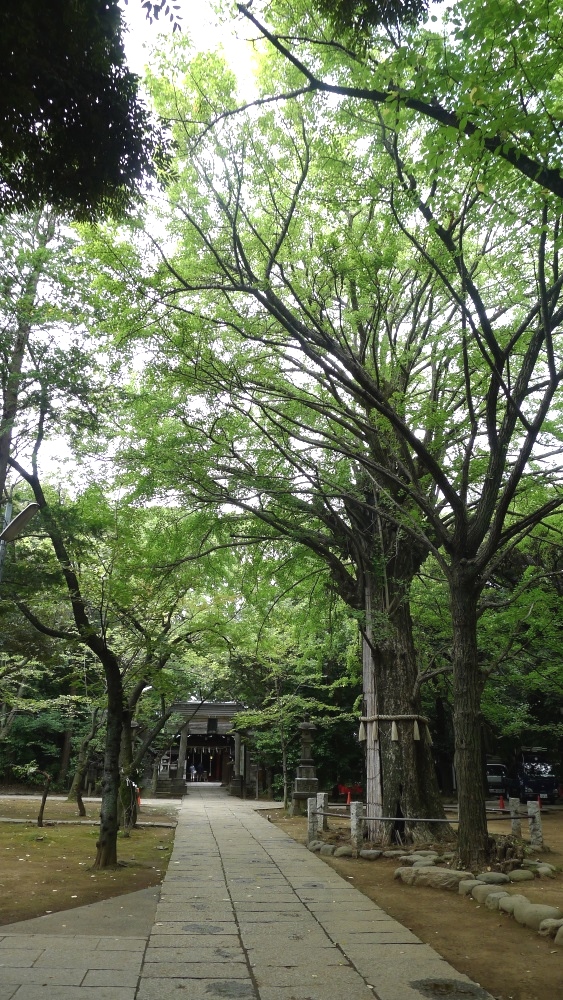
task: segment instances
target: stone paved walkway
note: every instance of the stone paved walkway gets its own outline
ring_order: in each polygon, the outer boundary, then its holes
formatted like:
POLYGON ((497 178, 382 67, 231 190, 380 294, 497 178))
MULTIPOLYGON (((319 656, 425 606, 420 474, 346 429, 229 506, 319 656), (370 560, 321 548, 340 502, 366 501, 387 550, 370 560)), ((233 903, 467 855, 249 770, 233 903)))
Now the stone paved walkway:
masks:
POLYGON ((417 1000, 441 996, 451 1000, 491 1000, 490 995, 452 968, 438 954, 336 874, 330 867, 255 813, 255 805, 230 798, 216 786, 192 785, 181 809, 174 847, 150 937, 52 938, 30 934, 18 937, 12 930, 0 939, 0 1000, 44 1000, 46 984, 56 1000, 362 1000, 417 1000))

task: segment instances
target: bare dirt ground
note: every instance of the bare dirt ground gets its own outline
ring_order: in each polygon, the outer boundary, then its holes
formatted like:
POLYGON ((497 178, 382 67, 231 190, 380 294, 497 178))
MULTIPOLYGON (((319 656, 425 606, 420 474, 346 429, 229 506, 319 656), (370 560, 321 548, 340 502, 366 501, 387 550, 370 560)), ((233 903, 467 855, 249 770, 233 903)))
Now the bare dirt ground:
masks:
MULTIPOLYGON (((498 911, 489 911, 468 897, 461 897, 455 892, 407 886, 393 878, 398 862, 393 859, 363 860, 322 857, 325 862, 419 937, 438 951, 451 965, 477 982, 499 1000, 563 1000, 563 949, 555 946, 553 941, 517 924, 512 917, 498 911)), ((521 892, 532 901, 563 907, 563 807, 555 807, 542 813, 545 844, 551 849, 538 856, 561 869, 554 880, 540 879, 509 887, 508 892, 521 892)), ((268 810, 269 817, 298 842, 306 843, 306 818, 285 818, 282 811, 275 812, 268 810)), ((349 843, 349 823, 330 819, 331 830, 321 836, 330 842, 349 843)), ((507 822, 491 820, 488 831, 493 834, 507 834, 507 822)))
MULTIPOLYGON (((167 823, 169 827, 149 826, 133 830, 128 838, 120 836, 118 842, 119 867, 109 870, 93 871, 91 867, 95 857, 98 826, 80 823, 75 804, 48 798, 43 827, 37 827, 36 820, 39 808, 39 798, 30 796, 4 797, 0 795, 0 817, 15 818, 26 821, 18 823, 0 822, 0 925, 27 919, 51 912, 58 912, 160 884, 166 870, 173 842, 176 806, 143 806, 138 820, 149 823, 167 823)), ((93 821, 99 820, 99 801, 86 801, 87 819, 93 821)))
MULTIPOLYGON (((3 795, 0 791, 0 817, 23 819, 32 823, 36 822, 40 804, 40 795, 3 795)), ((160 823, 175 825, 177 808, 166 799, 162 804, 156 800, 151 800, 150 804, 142 804, 138 815, 139 825, 160 823)), ((49 825, 62 821, 81 822, 76 804, 61 797, 48 796, 44 813, 44 824, 49 825)), ((99 822, 100 799, 91 799, 85 798, 84 803, 86 810, 85 822, 99 822)))

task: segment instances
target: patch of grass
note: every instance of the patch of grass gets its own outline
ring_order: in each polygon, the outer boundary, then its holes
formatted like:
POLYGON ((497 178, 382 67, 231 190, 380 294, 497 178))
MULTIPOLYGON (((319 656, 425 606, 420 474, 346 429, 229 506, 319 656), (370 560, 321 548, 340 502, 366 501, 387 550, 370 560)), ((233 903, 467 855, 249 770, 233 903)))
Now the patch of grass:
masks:
POLYGON ((128 838, 119 837, 118 848, 119 868, 94 872, 91 867, 95 857, 98 828, 72 825, 38 827, 30 825, 0 824, 0 925, 84 905, 159 884, 163 879, 168 863, 175 830, 146 828, 133 830, 128 838))

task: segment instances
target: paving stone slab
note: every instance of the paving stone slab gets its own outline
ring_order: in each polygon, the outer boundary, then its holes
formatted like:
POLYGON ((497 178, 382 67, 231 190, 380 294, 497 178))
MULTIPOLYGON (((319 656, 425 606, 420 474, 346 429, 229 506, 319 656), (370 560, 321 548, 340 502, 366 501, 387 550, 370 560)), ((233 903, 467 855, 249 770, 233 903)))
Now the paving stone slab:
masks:
POLYGON ((216 895, 204 893, 194 894, 188 885, 184 888, 176 889, 172 892, 163 893, 160 899, 159 906, 190 906, 198 908, 204 907, 217 907, 218 910, 230 908, 231 898, 225 888, 222 893, 216 895))
POLYGON ((265 902, 254 900, 245 899, 237 902, 236 907, 237 913, 256 912, 262 912, 267 913, 271 912, 286 913, 294 913, 299 912, 299 901, 296 899, 290 902, 278 903, 280 902, 265 902))
POLYGON ((240 925, 251 923, 260 923, 272 925, 290 924, 292 926, 298 926, 309 918, 310 920, 310 914, 304 914, 298 910, 290 911, 279 911, 275 909, 261 910, 246 909, 248 910, 238 910, 238 921, 240 925))
MULTIPOLYGON (((259 994, 260 1000, 342 1000, 342 995, 338 986, 331 986, 331 984, 314 983, 289 987, 259 987, 259 994)), ((376 995, 361 979, 353 988, 347 987, 346 1000, 373 1000, 376 995)), ((420 995, 416 1000, 421 1000, 420 995)))
POLYGON ((202 922, 178 920, 179 921, 157 921, 154 926, 157 932, 161 934, 174 934, 199 935, 203 936, 214 935, 226 935, 234 933, 234 922, 202 922))
POLYGON ((113 969, 122 971, 129 970, 140 971, 142 956, 138 953, 119 952, 113 951, 105 953, 99 950, 82 948, 78 950, 70 949, 63 951, 52 948, 43 952, 33 967, 39 969, 65 969, 70 970, 78 968, 93 969, 113 969))
POLYGON ((324 948, 315 948, 315 956, 313 962, 310 949, 306 947, 293 947, 287 950, 280 950, 273 941, 270 949, 264 948, 248 948, 248 961, 253 969, 258 966, 276 968, 305 968, 309 972, 318 974, 328 967, 349 966, 349 962, 340 949, 333 946, 328 946, 324 948))
MULTIPOLYGON (((375 984, 378 996, 383 1000, 402 1000, 403 994, 408 995, 407 990, 412 989, 413 981, 441 982, 454 981, 460 984, 457 992, 462 994, 459 1000, 470 1000, 471 993, 463 994, 463 989, 469 986, 477 986, 466 977, 455 970, 432 949, 424 944, 397 946, 394 952, 391 948, 367 961, 357 965, 358 970, 369 984, 375 984)), ((450 1000, 450 994, 444 990, 437 989, 428 995, 433 1000, 437 997, 446 997, 450 1000)), ((419 992, 417 1000, 425 995, 419 992)), ((489 1000, 489 994, 482 994, 489 1000)))
MULTIPOLYGON (((73 987, 57 987, 56 1000, 135 1000, 135 989, 124 987, 73 987)), ((26 985, 20 987, 14 995, 13 1000, 45 1000, 45 992, 43 987, 26 985)))
POLYGON ((375 944, 379 941, 382 935, 393 934, 397 933, 401 930, 408 930, 402 924, 398 924, 396 920, 390 920, 386 923, 382 922, 374 925, 364 932, 351 931, 345 926, 340 927, 331 931, 330 936, 333 941, 337 944, 339 948, 347 949, 352 947, 357 948, 368 948, 370 945, 375 944))
POLYGON ((233 924, 237 921, 233 910, 219 909, 213 906, 207 907, 204 906, 195 908, 188 903, 183 905, 177 904, 174 910, 170 909, 163 913, 157 914, 156 924, 178 921, 184 924, 189 922, 200 924, 208 922, 215 924, 233 924))
MULTIPOLYGON (((394 926, 384 930, 369 932, 369 943, 372 948, 379 945, 420 943, 420 939, 409 930, 401 925, 394 926)), ((344 934, 338 935, 335 938, 337 944, 344 949, 343 941, 346 941, 346 951, 351 948, 355 951, 366 948, 365 935, 360 936, 348 937, 346 931, 344 934)))
POLYGON ((246 962, 245 956, 241 947, 195 947, 155 948, 149 945, 145 955, 145 963, 185 961, 188 955, 191 962, 246 962))
POLYGON ((253 914, 239 914, 238 928, 242 938, 254 936, 262 937, 274 934, 280 942, 295 940, 306 940, 312 945, 325 943, 327 937, 327 933, 321 924, 314 919, 310 914, 303 915, 299 921, 277 921, 274 915, 264 914, 263 919, 259 921, 245 919, 253 914))
POLYGON ((0 1000, 11 1000, 15 992, 19 987, 14 984, 4 984, 0 983, 0 1000))
POLYGON ((2 984, 8 984, 50 986, 79 986, 87 970, 87 966, 80 969, 29 968, 25 969, 4 966, 1 971, 2 984))
POLYGON ((376 932, 381 932, 387 929, 393 929, 402 926, 385 914, 385 915, 379 918, 371 918, 362 921, 341 919, 336 916, 326 916, 322 918, 319 917, 319 921, 323 928, 333 936, 337 933, 355 934, 360 935, 376 932))
POLYGON ((138 952, 143 955, 146 945, 146 938, 101 938, 95 950, 116 951, 126 951, 130 953, 138 952))
MULTIPOLYGON (((227 975, 225 968, 220 963, 192 962, 183 961, 164 963, 166 962, 145 963, 143 970, 143 979, 152 978, 183 978, 189 980, 212 979, 227 975)), ((250 979, 246 963, 232 963, 228 969, 228 977, 234 979, 250 979)))
POLYGON ((267 903, 271 905, 275 905, 284 903, 290 905, 299 904, 300 900, 294 893, 285 893, 281 894, 271 893, 262 893, 256 892, 232 893, 232 902, 236 911, 239 902, 258 902, 267 903))
POLYGON ((197 921, 202 919, 211 920, 216 923, 227 922, 234 920, 234 912, 232 906, 224 901, 195 901, 189 898, 173 903, 162 903, 157 907, 156 922, 176 920, 190 920, 197 921))
MULTIPOLYGON (((163 979, 142 980, 138 989, 136 1000, 260 1000, 251 980, 247 982, 226 978, 221 979, 201 980, 197 981, 191 980, 187 983, 184 979, 171 980, 163 979)), ((85 1000, 84 996, 75 1000, 85 1000)))
POLYGON ((352 898, 340 901, 337 899, 324 900, 314 902, 310 901, 306 902, 307 908, 316 914, 320 912, 335 913, 348 913, 355 914, 372 913, 381 908, 366 897, 363 897, 357 901, 352 898))
POLYGON ((238 931, 236 934, 224 935, 215 935, 211 938, 201 938, 197 935, 159 934, 153 933, 150 938, 148 948, 153 949, 181 948, 180 949, 199 947, 202 950, 213 948, 235 948, 240 946, 238 931))
POLYGON ((449 975, 442 974, 438 977, 426 977, 408 982, 389 982, 377 984, 377 997, 381 1000, 434 1000, 438 996, 446 997, 450 1000, 495 1000, 490 994, 479 986, 462 977, 457 978, 459 974, 451 968, 449 975))
MULTIPOLYGON (((332 943, 328 935, 316 928, 299 933, 288 931, 285 935, 275 932, 275 938, 279 948, 290 948, 295 943, 307 944, 311 949, 332 943)), ((265 947, 271 941, 273 932, 271 927, 260 927, 260 925, 248 926, 240 932, 245 949, 265 947)))
POLYGON ((59 935, 20 934, 12 933, 0 940, 0 954, 2 949, 15 947, 20 948, 24 947, 37 948, 41 950, 52 947, 60 948, 63 942, 68 949, 68 947, 79 948, 83 947, 92 948, 97 948, 100 942, 106 939, 98 937, 83 936, 63 937, 59 935))
MULTIPOLYGON (((82 987, 117 987, 121 988, 126 987, 136 989, 139 977, 136 973, 111 969, 113 970, 89 970, 81 984, 82 987)), ((86 994, 84 999, 86 1000, 86 994)))
POLYGON ((303 903, 338 903, 339 906, 347 902, 348 898, 352 899, 352 894, 357 891, 351 887, 347 890, 337 889, 321 889, 317 892, 313 889, 297 889, 296 894, 303 903))
POLYGON ((306 968, 288 967, 279 967, 260 965, 254 966, 252 970, 258 989, 268 986, 281 986, 281 987, 325 984, 331 987, 338 986, 340 990, 340 997, 348 996, 348 989, 362 984, 362 979, 354 969, 343 961, 343 966, 331 966, 324 968, 320 966, 310 966, 306 968))
POLYGON ((2 968, 6 965, 13 967, 23 967, 21 968, 31 967, 44 951, 44 949, 35 947, 27 948, 16 945, 11 948, 6 948, 0 951, 0 981, 2 977, 2 968))

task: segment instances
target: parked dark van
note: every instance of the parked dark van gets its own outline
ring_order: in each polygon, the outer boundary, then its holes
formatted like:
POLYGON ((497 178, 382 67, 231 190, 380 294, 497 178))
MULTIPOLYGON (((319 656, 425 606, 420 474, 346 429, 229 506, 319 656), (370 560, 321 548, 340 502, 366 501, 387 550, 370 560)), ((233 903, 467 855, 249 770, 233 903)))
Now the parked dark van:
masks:
POLYGON ((507 769, 504 764, 494 761, 487 761, 486 766, 486 780, 488 792, 497 796, 507 796, 509 788, 507 769))
POLYGON ((523 751, 518 755, 517 776, 518 786, 517 793, 522 803, 539 798, 543 802, 554 803, 558 797, 559 789, 559 781, 546 751, 541 748, 533 748, 523 751))

